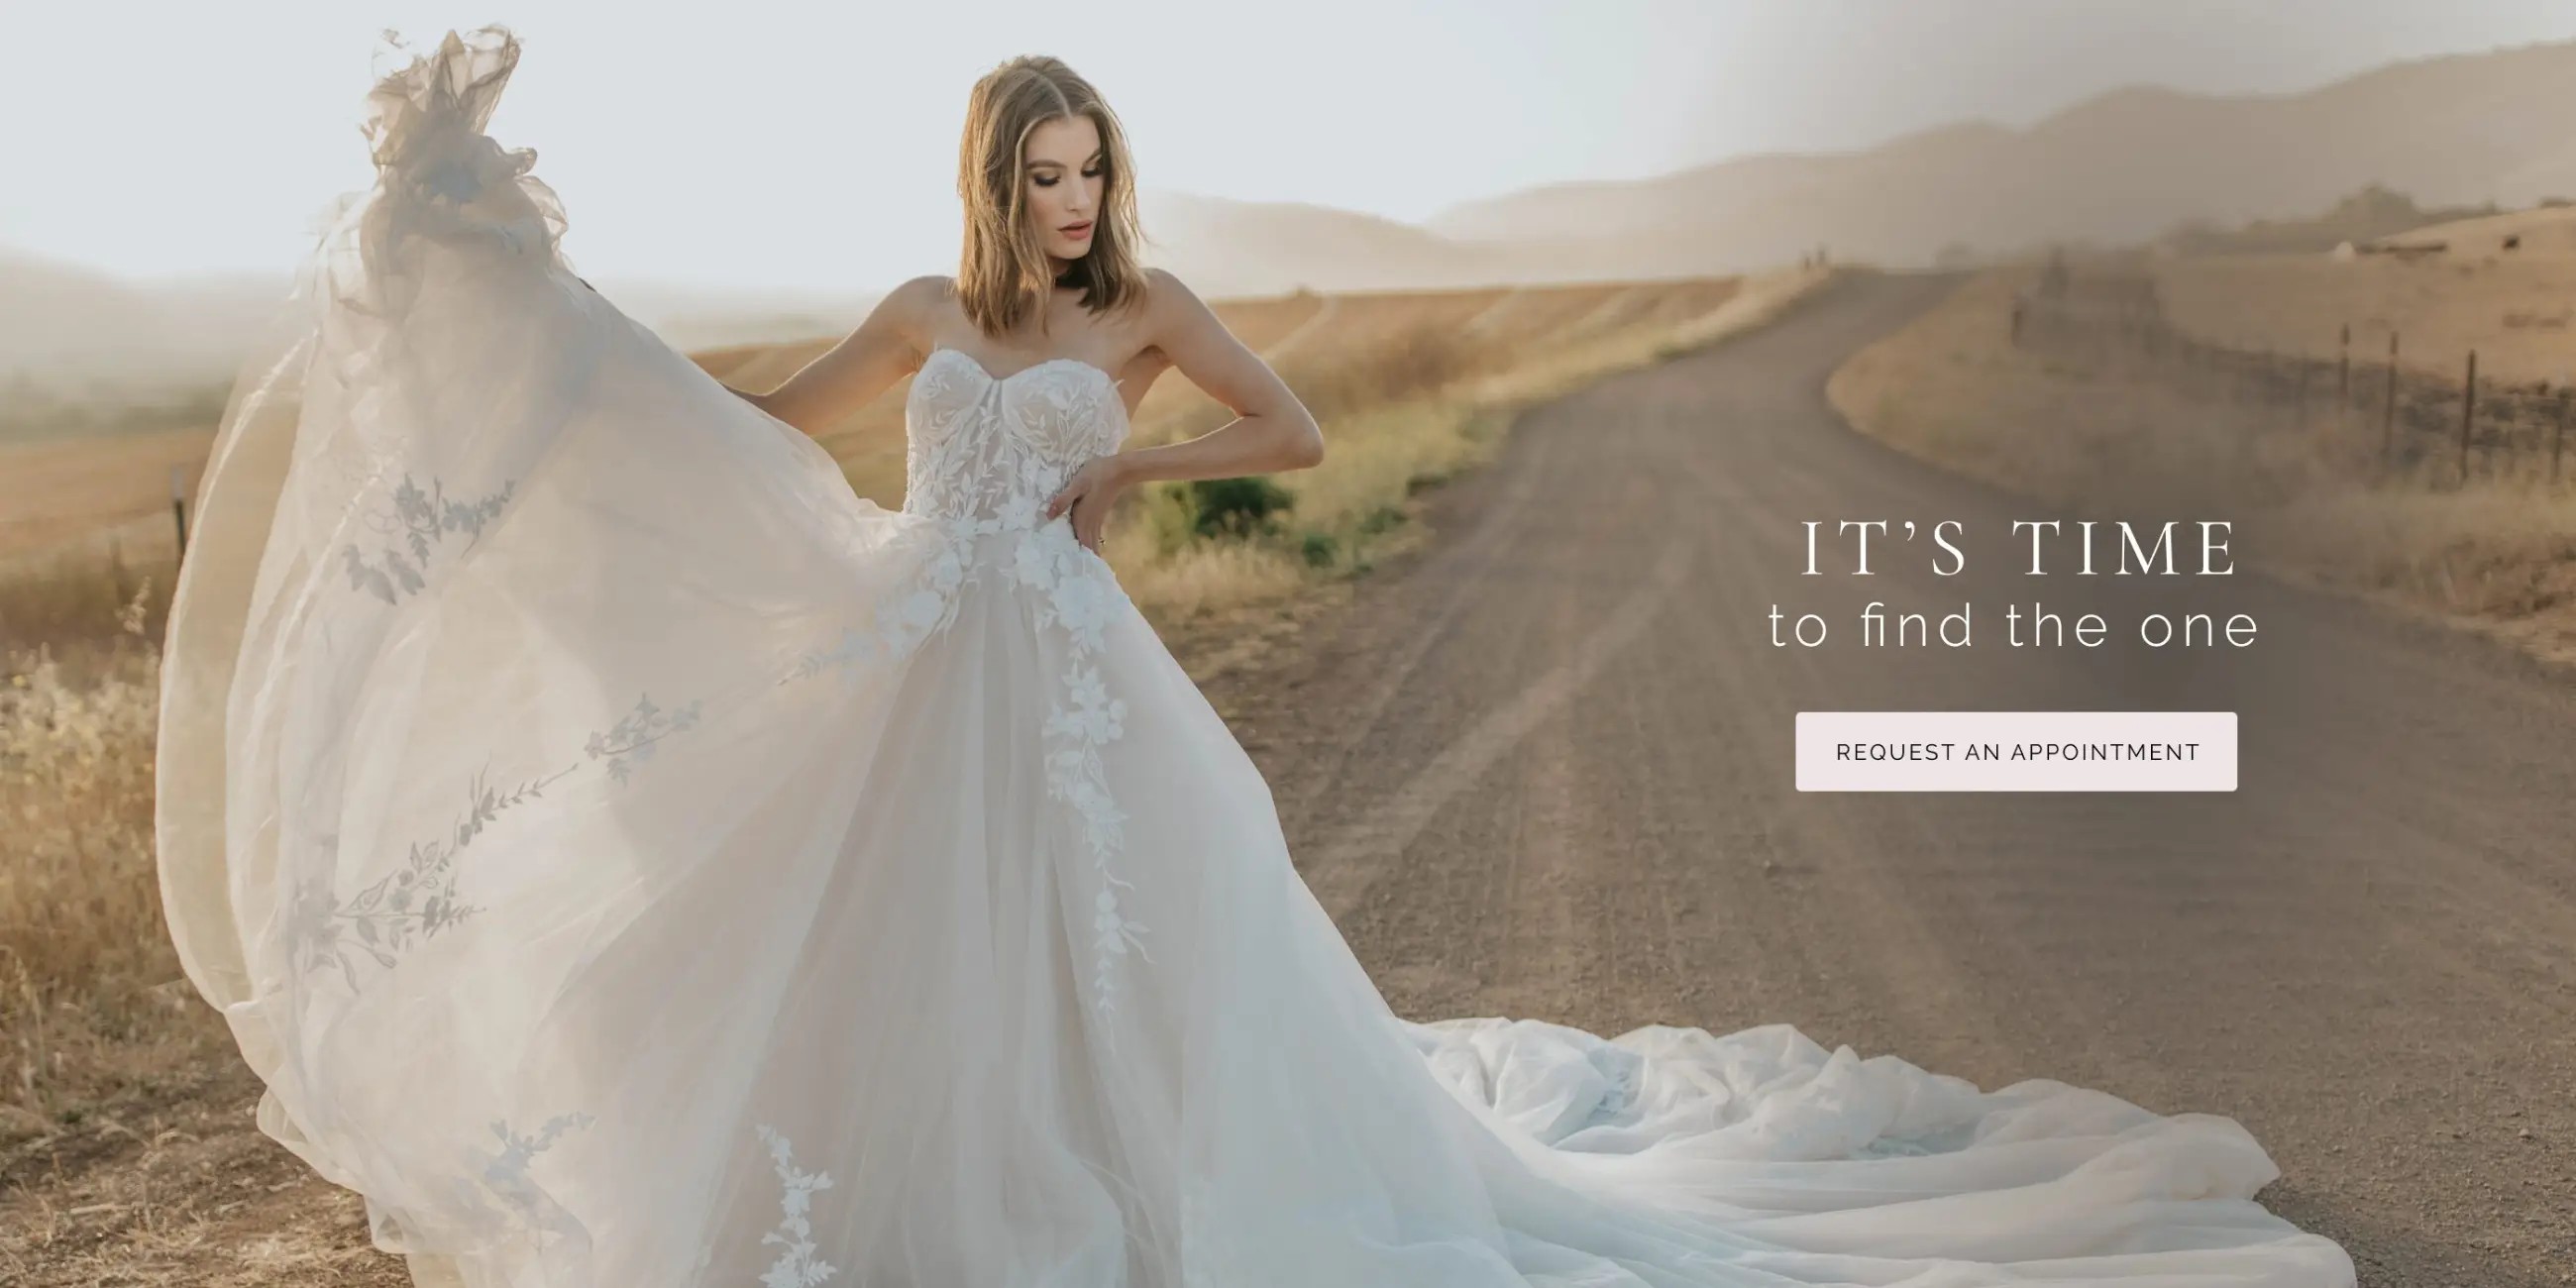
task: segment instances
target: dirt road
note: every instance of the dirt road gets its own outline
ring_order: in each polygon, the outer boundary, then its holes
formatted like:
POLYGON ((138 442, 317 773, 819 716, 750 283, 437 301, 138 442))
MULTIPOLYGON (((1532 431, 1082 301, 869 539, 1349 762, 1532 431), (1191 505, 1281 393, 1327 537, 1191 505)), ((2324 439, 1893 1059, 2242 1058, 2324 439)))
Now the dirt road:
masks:
POLYGON ((1498 465, 1436 495, 1432 545, 1369 580, 1280 663, 1209 687, 1271 780, 1304 872, 1404 1014, 1525 1014, 1610 1031, 1654 1021, 1727 1029, 1771 1021, 1992 1085, 2031 1076, 2095 1085, 2156 1109, 2221 1112, 2247 1123, 2285 1171, 2264 1201, 2350 1247, 2368 1284, 2563 1284, 2576 1267, 2576 684, 2486 644, 2255 577, 2027 577, 2008 522, 2052 512, 1941 473, 1850 432, 1827 408, 1821 384, 1839 359, 1931 304, 1943 283, 1862 276, 1840 283, 1767 332, 1610 381, 1523 417, 1498 465), (1969 708, 2234 710, 2241 717, 2241 787, 2233 794, 1804 794, 1793 789, 1793 712, 1969 708), (1805 576, 1804 520, 1962 521, 1967 575, 1934 576, 1927 538, 1875 546, 1870 577, 1805 576), (1861 648, 1854 621, 1869 601, 1932 614, 1976 604, 1973 648, 1861 648), (2153 610, 2248 614, 2259 630, 2248 647, 2147 650, 2126 629, 2153 610), (2100 649, 2008 647, 2000 611, 2031 602, 2115 624, 2100 649), (1821 648, 1773 646, 1771 606, 1824 617, 1834 633, 1821 648))

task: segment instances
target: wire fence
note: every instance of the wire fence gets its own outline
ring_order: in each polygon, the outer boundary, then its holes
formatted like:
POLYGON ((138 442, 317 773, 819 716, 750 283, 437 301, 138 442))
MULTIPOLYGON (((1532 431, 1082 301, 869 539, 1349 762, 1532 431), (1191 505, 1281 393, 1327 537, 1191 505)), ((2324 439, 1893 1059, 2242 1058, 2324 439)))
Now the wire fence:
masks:
POLYGON ((2226 347, 2193 337, 2176 328, 2165 315, 2154 278, 2135 272, 2075 272, 2054 265, 2015 302, 2010 321, 2012 344, 2068 360, 2140 367, 2193 395, 2272 414, 2282 426, 2310 427, 2323 419, 2349 433, 2375 435, 2378 465, 2385 474, 2415 474, 2436 485, 2465 485, 2473 481, 2535 480, 2557 485, 2563 478, 2572 396, 2567 382, 2505 382, 2479 376, 2475 349, 2459 354, 2448 372, 2427 364, 2453 362, 2453 355, 2409 355, 2400 332, 2389 332, 2384 351, 2355 352, 2350 324, 2339 327, 2334 358, 2226 347))

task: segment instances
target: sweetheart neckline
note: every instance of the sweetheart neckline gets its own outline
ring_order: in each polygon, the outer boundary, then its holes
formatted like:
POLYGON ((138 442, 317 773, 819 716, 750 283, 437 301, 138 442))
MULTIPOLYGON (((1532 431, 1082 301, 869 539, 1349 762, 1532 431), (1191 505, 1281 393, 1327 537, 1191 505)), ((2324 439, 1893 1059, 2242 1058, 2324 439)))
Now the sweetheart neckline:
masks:
POLYGON ((968 352, 953 346, 939 345, 932 348, 930 358, 942 353, 953 354, 964 360, 992 383, 1005 384, 1026 374, 1054 364, 1069 364, 1090 371, 1109 383, 1113 389, 1120 383, 1116 377, 1100 366, 1080 359, 1067 356, 1050 357, 1016 370, 1006 375, 996 375, 978 359, 968 352))

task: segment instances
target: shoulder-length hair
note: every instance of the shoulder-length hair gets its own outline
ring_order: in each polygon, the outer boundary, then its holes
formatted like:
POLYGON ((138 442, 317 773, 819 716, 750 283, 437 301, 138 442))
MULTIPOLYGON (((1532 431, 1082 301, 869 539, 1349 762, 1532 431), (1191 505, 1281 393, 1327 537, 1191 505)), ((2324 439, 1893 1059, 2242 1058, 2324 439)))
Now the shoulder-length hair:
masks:
POLYGON ((1097 314, 1142 300, 1148 282, 1137 255, 1141 241, 1131 155, 1120 121, 1092 85, 1055 57, 1027 54, 999 65, 973 85, 961 144, 958 184, 965 225, 956 289, 965 314, 988 336, 1006 335, 1036 312, 1042 325, 1057 277, 1027 216, 1028 181, 1024 153, 1031 132, 1048 121, 1087 115, 1098 130, 1105 168, 1103 194, 1088 252, 1071 266, 1067 279, 1084 287, 1081 303, 1097 314))

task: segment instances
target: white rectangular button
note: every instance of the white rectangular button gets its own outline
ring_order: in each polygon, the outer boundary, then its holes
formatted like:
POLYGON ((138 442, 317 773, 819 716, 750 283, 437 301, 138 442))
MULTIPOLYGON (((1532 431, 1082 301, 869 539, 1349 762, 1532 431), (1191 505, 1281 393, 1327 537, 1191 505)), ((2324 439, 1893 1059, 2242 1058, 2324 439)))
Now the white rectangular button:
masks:
POLYGON ((2237 714, 2227 712, 2018 711, 1913 711, 1891 712, 1803 711, 1796 714, 1796 788, 1805 791, 2235 791, 2237 784, 2237 714))

